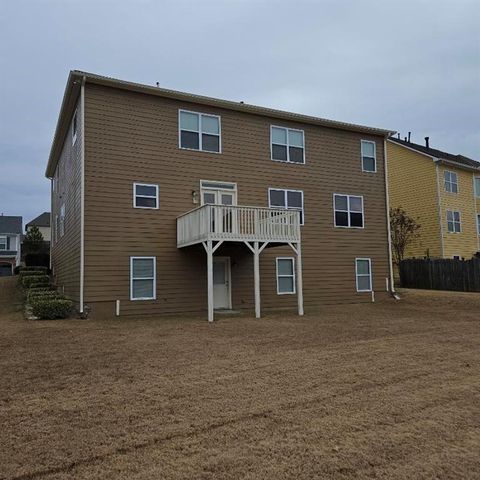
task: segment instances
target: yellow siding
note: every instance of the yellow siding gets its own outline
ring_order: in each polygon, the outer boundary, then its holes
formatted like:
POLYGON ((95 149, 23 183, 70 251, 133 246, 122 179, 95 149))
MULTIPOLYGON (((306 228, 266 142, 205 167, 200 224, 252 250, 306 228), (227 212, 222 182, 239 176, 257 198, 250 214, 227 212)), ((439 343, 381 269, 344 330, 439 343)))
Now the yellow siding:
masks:
POLYGON ((473 174, 467 171, 449 166, 439 165, 438 172, 440 184, 441 210, 441 216, 443 228, 444 258, 450 258, 457 254, 462 257, 469 258, 478 250, 478 239, 476 223, 476 205, 474 191, 473 174), (447 210, 453 210, 461 212, 461 233, 449 233, 446 220, 447 210), (444 172, 447 170, 457 174, 458 182, 458 193, 450 193, 445 191, 444 184, 444 172))
POLYGON ((391 208, 401 207, 421 225, 420 236, 407 248, 406 257, 414 256, 419 257, 425 256, 429 252, 430 256, 442 256, 440 237, 440 231, 438 209, 438 198, 435 166, 432 159, 391 142, 387 142, 389 198, 391 208))

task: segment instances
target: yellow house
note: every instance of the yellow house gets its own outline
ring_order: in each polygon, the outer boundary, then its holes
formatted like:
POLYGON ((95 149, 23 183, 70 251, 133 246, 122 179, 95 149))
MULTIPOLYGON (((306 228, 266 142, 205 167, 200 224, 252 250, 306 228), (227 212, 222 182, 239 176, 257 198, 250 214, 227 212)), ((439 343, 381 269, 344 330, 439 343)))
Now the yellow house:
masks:
POLYGON ((480 163, 464 156, 450 154, 430 147, 426 136, 426 145, 421 145, 391 137, 387 142, 389 200, 391 208, 401 207, 421 225, 420 236, 407 248, 406 257, 422 257, 427 256, 445 258, 469 258, 480 250, 480 163))

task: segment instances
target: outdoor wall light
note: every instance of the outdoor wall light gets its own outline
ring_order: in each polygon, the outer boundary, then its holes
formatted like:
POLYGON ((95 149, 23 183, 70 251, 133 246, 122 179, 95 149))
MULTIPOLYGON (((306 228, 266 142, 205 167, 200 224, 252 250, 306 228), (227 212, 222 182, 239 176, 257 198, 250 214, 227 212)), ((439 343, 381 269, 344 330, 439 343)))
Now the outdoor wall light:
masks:
POLYGON ((193 190, 192 191, 192 201, 195 205, 199 203, 199 196, 197 191, 193 190))

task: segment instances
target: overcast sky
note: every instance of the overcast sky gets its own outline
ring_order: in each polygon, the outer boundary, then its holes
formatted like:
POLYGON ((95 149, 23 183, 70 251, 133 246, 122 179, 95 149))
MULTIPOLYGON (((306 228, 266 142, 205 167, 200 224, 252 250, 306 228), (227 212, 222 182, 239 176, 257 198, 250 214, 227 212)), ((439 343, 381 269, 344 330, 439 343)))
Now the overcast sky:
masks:
POLYGON ((428 134, 431 146, 480 159, 480 7, 478 0, 372 1, 367 0, 303 1, 203 0, 177 1, 72 0, 42 1, 0 0, 0 213, 23 216, 25 223, 49 208, 49 183, 43 176, 69 69, 76 69, 153 85, 157 81, 164 87, 339 120, 396 130, 405 135, 412 130, 412 140, 421 143, 428 134))

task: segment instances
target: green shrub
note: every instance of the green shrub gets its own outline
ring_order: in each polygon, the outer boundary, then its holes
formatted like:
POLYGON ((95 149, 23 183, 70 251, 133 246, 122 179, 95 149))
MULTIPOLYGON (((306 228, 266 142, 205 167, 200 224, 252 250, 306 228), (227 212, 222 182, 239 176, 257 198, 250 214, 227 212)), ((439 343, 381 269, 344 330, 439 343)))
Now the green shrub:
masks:
POLYGON ((43 272, 45 274, 49 273, 48 272, 48 268, 43 266, 28 266, 26 267, 21 267, 20 269, 20 273, 35 271, 43 272))
POLYGON ((41 291, 29 292, 27 296, 27 301, 31 304, 36 301, 40 301, 44 299, 62 298, 66 298, 64 296, 52 290, 53 291, 41 291))
POLYGON ((20 273, 20 277, 23 278, 33 276, 40 276, 45 275, 45 273, 41 271, 37 270, 28 270, 26 271, 21 271, 20 273))
POLYGON ((48 299, 40 301, 36 301, 32 306, 32 314, 40 319, 56 319, 67 318, 73 306, 73 302, 69 300, 65 299, 53 298, 55 299, 48 299))
POLYGON ((37 275, 33 276, 27 276, 23 278, 22 279, 22 283, 23 287, 28 288, 35 286, 48 286, 50 282, 50 277, 47 275, 37 275))

